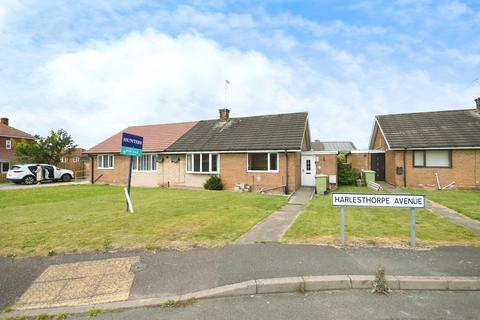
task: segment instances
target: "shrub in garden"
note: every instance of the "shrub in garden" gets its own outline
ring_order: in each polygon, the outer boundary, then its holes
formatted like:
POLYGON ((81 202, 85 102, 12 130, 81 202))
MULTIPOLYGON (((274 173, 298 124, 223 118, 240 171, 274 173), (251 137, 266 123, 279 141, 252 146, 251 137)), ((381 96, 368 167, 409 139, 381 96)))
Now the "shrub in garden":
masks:
POLYGON ((222 190, 223 188, 223 184, 220 177, 215 175, 212 175, 204 184, 204 188, 208 190, 222 190))
POLYGON ((357 170, 351 167, 351 165, 343 162, 338 162, 338 184, 341 185, 355 185, 356 181, 356 180, 359 176, 359 174, 357 170))

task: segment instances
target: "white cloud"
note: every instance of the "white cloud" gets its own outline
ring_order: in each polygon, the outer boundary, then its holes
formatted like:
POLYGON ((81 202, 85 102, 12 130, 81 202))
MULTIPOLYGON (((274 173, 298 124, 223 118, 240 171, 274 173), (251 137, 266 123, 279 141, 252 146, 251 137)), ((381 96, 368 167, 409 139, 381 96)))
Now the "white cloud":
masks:
POLYGON ((465 4, 461 2, 456 1, 452 1, 445 4, 439 6, 438 9, 440 13, 444 18, 451 19, 455 19, 461 16, 470 11, 470 8, 465 4))
POLYGON ((353 140, 360 146, 367 145, 374 114, 415 110, 432 110, 451 107, 469 107, 461 104, 480 90, 479 86, 466 88, 453 84, 435 83, 426 72, 419 71, 405 72, 389 67, 374 69, 355 62, 358 58, 343 50, 338 51, 327 43, 323 43, 323 48, 328 52, 318 58, 328 60, 336 69, 351 61, 359 73, 348 81, 340 80, 312 64, 299 60, 286 61, 272 59, 256 51, 243 51, 223 47, 199 34, 184 34, 174 37, 150 29, 142 33, 132 33, 117 41, 92 43, 82 50, 53 58, 44 67, 44 83, 43 92, 48 98, 52 114, 63 122, 83 146, 89 146, 129 125, 216 118, 218 108, 224 104, 224 79, 232 82, 228 95, 228 105, 232 110, 232 116, 302 111, 310 112, 312 137, 327 140, 353 140))

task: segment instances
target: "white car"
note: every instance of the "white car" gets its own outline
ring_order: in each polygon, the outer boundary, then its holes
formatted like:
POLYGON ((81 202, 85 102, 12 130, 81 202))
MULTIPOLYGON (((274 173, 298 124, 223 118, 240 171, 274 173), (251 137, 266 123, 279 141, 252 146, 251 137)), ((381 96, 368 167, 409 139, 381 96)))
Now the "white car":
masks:
MULTIPOLYGON (((37 164, 18 164, 11 167, 11 169, 7 171, 6 179, 10 181, 18 184, 22 183, 28 185, 36 183, 36 175, 35 171, 37 167, 37 164)), ((40 164, 42 168, 44 180, 70 182, 74 177, 73 171, 59 168, 55 166, 46 164, 40 164)))

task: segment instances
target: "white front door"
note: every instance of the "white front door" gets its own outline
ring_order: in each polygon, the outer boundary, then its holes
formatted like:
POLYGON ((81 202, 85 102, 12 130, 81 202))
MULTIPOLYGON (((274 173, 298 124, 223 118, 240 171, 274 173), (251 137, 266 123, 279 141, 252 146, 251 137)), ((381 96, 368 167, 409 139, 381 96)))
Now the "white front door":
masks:
POLYGON ((315 186, 315 178, 316 174, 315 161, 315 156, 313 155, 302 155, 301 172, 302 170, 301 181, 302 186, 315 186))

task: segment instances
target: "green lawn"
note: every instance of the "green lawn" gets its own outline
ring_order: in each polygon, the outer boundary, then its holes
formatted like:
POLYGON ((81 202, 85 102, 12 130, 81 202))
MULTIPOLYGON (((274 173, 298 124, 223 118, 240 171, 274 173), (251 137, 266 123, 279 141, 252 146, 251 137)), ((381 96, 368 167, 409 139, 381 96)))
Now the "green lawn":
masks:
POLYGON ((417 193, 426 195, 428 199, 441 204, 454 210, 464 215, 477 220, 480 220, 480 191, 468 190, 441 190, 413 189, 408 189, 408 192, 417 193))
POLYGON ((126 214, 123 187, 79 185, 67 186, 0 191, 0 255, 45 255, 52 249, 56 253, 99 250, 120 248, 171 247, 187 247, 195 245, 215 246, 232 242, 269 214, 287 202, 285 197, 244 193, 148 188, 132 188, 132 197, 135 214, 126 214))
MULTIPOLYGON (((348 244, 395 245, 409 245, 409 234, 410 222, 409 217, 410 209, 376 208, 360 208, 346 207, 345 214, 346 240, 348 244)), ((340 244, 339 208, 331 206, 331 196, 318 196, 305 209, 284 237, 285 242, 302 243, 321 243, 340 244)), ((417 244, 426 246, 440 244, 480 244, 480 234, 474 232, 451 223, 445 219, 434 215, 426 210, 416 210, 417 244)), ((374 192, 364 187, 340 187, 338 192, 374 192)))

